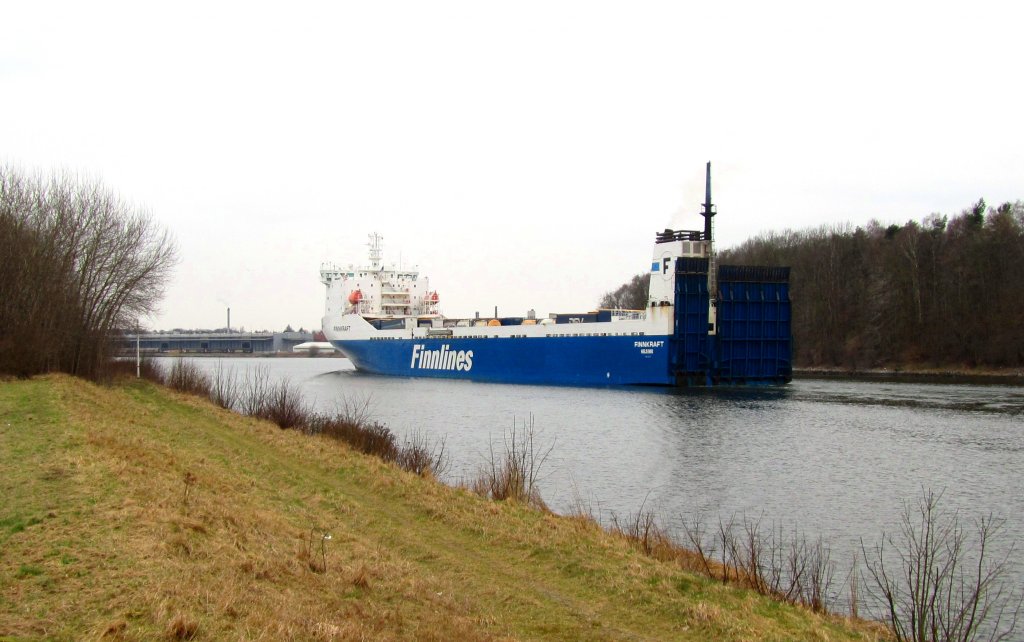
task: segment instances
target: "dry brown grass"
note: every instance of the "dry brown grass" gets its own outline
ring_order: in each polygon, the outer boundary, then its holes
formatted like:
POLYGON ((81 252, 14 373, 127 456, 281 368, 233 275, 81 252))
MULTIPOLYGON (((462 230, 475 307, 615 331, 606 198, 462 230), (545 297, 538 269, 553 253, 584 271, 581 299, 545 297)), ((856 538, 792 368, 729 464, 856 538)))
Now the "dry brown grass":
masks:
POLYGON ((0 492, 5 499, 0 512, 0 638, 115 639, 387 640, 602 639, 877 639, 876 633, 727 587, 642 555, 621 539, 605 534, 584 520, 557 517, 515 502, 494 503, 413 475, 326 438, 307 436, 223 410, 204 400, 138 382, 107 389, 64 377, 0 384, 0 453, 0 492))
POLYGON ((199 631, 199 624, 185 615, 178 613, 171 621, 168 626, 167 636, 174 640, 190 640, 195 639, 199 631))

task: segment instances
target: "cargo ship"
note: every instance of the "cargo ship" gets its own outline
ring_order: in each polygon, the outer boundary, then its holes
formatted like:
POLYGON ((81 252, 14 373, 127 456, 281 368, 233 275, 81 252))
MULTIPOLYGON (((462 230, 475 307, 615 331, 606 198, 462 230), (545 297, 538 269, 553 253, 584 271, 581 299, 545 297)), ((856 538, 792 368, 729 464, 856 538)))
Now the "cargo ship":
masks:
POLYGON ((789 268, 716 265, 713 239, 710 166, 708 162, 703 230, 665 230, 656 234, 650 267, 650 284, 645 310, 606 309, 553 314, 540 318, 530 312, 521 317, 449 318, 439 313, 440 295, 417 270, 383 265, 381 235, 370 234, 368 265, 358 266, 321 265, 321 279, 326 287, 326 307, 322 325, 326 339, 349 359, 358 371, 382 375, 451 378, 500 383, 600 386, 652 385, 657 386, 775 385, 791 381, 791 350, 789 268))

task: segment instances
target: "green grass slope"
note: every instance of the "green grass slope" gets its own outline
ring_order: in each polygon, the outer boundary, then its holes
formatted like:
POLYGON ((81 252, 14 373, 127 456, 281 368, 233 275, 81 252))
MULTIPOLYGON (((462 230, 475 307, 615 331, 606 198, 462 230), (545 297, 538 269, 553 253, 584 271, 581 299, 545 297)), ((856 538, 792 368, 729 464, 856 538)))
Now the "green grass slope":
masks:
POLYGON ((820 616, 717 583, 641 555, 626 542, 585 521, 546 514, 512 503, 495 503, 401 471, 332 441, 283 430, 141 381, 103 387, 62 376, 0 384, 0 639, 470 640, 511 639, 833 640, 874 639, 879 629, 820 616))

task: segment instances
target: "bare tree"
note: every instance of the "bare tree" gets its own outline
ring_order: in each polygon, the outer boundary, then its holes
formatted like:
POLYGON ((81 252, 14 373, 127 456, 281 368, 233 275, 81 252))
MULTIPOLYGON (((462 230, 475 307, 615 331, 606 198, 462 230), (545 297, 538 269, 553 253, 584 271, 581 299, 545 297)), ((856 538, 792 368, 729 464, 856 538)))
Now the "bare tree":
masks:
POLYGON ((163 295, 163 287, 175 263, 176 248, 168 233, 157 225, 145 211, 120 199, 97 181, 85 181, 65 172, 48 178, 30 176, 9 167, 0 167, 0 250, 4 267, 0 287, 0 370, 25 375, 52 369, 93 376, 104 360, 111 335, 119 329, 132 326, 138 317, 151 313, 163 295))

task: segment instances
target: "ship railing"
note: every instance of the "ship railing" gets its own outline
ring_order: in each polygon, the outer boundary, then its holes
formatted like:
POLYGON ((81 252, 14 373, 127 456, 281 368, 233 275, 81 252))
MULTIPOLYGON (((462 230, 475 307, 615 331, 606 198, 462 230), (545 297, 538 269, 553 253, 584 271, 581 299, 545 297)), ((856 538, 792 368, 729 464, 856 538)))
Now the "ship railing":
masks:
POLYGON ((689 230, 672 230, 668 229, 663 232, 656 233, 656 244, 678 241, 706 241, 710 239, 703 231, 689 230))

